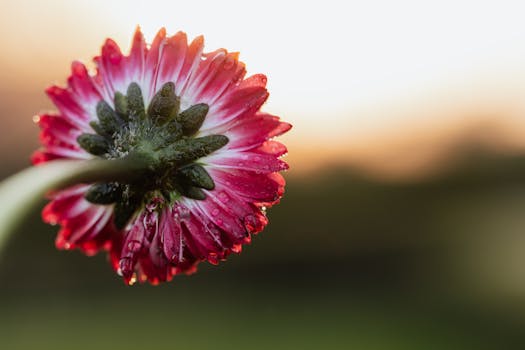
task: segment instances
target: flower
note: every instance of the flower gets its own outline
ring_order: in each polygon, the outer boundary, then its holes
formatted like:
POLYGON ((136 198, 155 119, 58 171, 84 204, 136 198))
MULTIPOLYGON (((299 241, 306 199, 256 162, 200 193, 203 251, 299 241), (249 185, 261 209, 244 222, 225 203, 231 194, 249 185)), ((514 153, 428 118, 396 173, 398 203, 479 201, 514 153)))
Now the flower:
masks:
POLYGON ((238 60, 238 54, 221 49, 203 54, 203 38, 198 36, 190 44, 182 31, 168 38, 164 29, 159 31, 150 46, 146 45, 143 35, 137 27, 128 56, 123 55, 115 41, 107 38, 100 56, 94 58, 96 72, 91 74, 81 62, 73 62, 67 87, 51 86, 46 92, 59 112, 39 114, 35 119, 41 129, 40 139, 43 146, 32 155, 33 165, 58 159, 93 159, 122 160, 145 165, 118 178, 105 179, 92 184, 79 184, 53 193, 42 213, 44 222, 61 225, 55 244, 60 249, 79 249, 89 256, 107 249, 113 267, 129 285, 137 280, 154 284, 169 280, 178 273, 193 273, 201 260, 216 264, 233 252, 240 253, 242 245, 250 242, 251 235, 259 232, 267 225, 266 208, 279 202, 284 190, 285 181, 279 172, 289 167, 279 158, 286 153, 286 147, 272 139, 289 130, 292 125, 280 121, 278 117, 259 111, 268 96, 265 75, 258 74, 245 78, 245 65, 238 60))

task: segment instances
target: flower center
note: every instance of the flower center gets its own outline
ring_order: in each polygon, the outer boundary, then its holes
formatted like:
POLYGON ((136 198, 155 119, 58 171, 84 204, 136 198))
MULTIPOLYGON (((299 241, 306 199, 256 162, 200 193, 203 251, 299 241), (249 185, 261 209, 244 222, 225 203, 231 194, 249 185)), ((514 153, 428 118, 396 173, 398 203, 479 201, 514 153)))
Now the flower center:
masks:
POLYGON ((198 160, 228 144, 228 138, 223 135, 210 135, 202 137, 195 137, 203 123, 209 109, 208 105, 202 103, 191 106, 184 111, 180 111, 180 98, 176 96, 174 84, 170 82, 163 85, 154 96, 146 110, 140 86, 134 82, 129 85, 126 95, 116 92, 114 98, 114 110, 104 99, 98 103, 96 108, 98 120, 90 123, 95 133, 84 133, 77 138, 79 145, 89 153, 105 159, 138 159, 148 165, 142 169, 117 182, 97 183, 91 186, 85 196, 88 201, 97 204, 115 204, 114 212, 115 224, 118 229, 123 229, 137 211, 154 198, 164 198, 169 204, 183 196, 194 199, 201 200, 207 197, 202 189, 211 190, 215 187, 214 181, 198 160))

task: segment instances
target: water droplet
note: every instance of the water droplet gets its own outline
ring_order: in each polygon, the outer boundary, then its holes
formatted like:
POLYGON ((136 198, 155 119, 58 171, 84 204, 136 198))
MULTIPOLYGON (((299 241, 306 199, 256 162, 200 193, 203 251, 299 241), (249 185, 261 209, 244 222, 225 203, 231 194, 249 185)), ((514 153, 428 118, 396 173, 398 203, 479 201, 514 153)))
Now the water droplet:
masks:
POLYGON ((128 241, 127 247, 131 252, 135 253, 139 251, 142 245, 141 244, 139 241, 134 240, 129 242, 128 241))
POLYGON ((118 270, 119 274, 125 276, 131 274, 131 273, 133 270, 133 263, 131 259, 127 258, 121 258, 119 262, 119 268, 118 270))
POLYGON ((219 193, 218 196, 221 202, 226 203, 230 200, 229 196, 223 191, 219 193))
POLYGON ((32 121, 35 123, 39 123, 40 121, 40 115, 35 115, 32 117, 32 121))
POLYGON ((181 220, 185 220, 189 219, 191 214, 189 209, 186 207, 181 206, 180 208, 179 206, 179 212, 180 218, 181 220))
POLYGON ((214 209, 213 209, 211 213, 213 216, 217 216, 219 214, 219 210, 216 208, 214 209))
POLYGON ((219 236, 220 236, 220 232, 217 228, 213 223, 208 223, 206 226, 208 230, 215 240, 217 241, 219 236))
POLYGON ((69 242, 65 242, 67 243, 64 243, 64 248, 65 250, 69 250, 71 248, 71 244, 69 242))

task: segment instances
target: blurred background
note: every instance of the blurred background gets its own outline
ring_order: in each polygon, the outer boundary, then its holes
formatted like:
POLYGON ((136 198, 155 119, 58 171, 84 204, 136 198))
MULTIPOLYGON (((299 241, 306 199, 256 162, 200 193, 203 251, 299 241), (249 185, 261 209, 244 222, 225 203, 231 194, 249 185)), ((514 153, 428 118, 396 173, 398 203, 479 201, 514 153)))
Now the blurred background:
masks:
POLYGON ((73 58, 88 62, 98 53, 105 37, 113 37, 126 52, 136 25, 140 24, 149 41, 162 25, 171 33, 184 29, 190 37, 205 34, 207 51, 222 47, 239 52, 250 73, 267 73, 271 96, 264 109, 294 124, 294 130, 280 139, 289 146, 286 194, 281 204, 269 211, 271 225, 240 254, 216 267, 202 263, 199 273, 159 286, 127 286, 111 271, 104 255, 87 258, 76 252, 55 251, 54 240, 57 228, 42 224, 37 211, 23 224, 0 259, 0 349, 184 348, 189 349, 520 349, 525 347, 525 44, 524 4, 518 1, 307 1, 221 2, 129 1, 0 1, 0 115, 3 134, 0 138, 1 179, 29 165, 29 154, 38 147, 38 129, 32 122, 32 114, 53 107, 42 92, 50 83, 65 83, 73 58))

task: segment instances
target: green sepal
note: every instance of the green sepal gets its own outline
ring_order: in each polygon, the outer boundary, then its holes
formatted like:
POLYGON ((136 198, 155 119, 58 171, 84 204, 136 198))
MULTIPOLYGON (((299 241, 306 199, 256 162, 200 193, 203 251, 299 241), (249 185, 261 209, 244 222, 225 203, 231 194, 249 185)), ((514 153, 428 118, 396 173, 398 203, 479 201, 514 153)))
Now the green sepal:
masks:
POLYGON ((85 133, 78 136, 77 139, 78 144, 85 150, 90 153, 94 155, 100 156, 107 153, 109 149, 109 144, 106 138, 100 135, 96 134, 89 134, 85 133))
POLYGON ((180 186, 179 190, 183 196, 193 199, 199 200, 203 200, 206 199, 206 195, 203 190, 197 187, 187 185, 185 186, 180 186))
POLYGON ((194 163, 183 167, 179 169, 178 175, 183 178, 182 180, 191 184, 191 185, 209 190, 213 190, 215 188, 215 184, 212 178, 205 169, 200 165, 194 163))
POLYGON ((131 83, 127 90, 128 113, 130 118, 145 119, 146 115, 144 104, 143 96, 140 88, 137 83, 131 83))
POLYGON ((178 112, 180 104, 180 99, 175 94, 175 85, 171 82, 169 82, 164 84, 161 88, 153 97, 149 105, 147 113, 150 118, 158 125, 161 125, 173 118, 178 112))
POLYGON ((86 200, 92 203, 97 204, 110 204, 114 203, 120 199, 122 194, 121 188, 118 184, 114 183, 97 183, 91 186, 90 186, 85 195, 86 200))
POLYGON ((168 144, 175 143, 173 142, 180 140, 183 135, 182 130, 182 126, 178 123, 176 119, 172 119, 165 125, 166 129, 168 132, 169 136, 166 138, 165 143, 168 144))
POLYGON ((99 123, 95 121, 90 121, 89 124, 96 133, 102 136, 104 136, 110 139, 111 139, 111 136, 106 133, 102 128, 99 123))
POLYGON ((182 127, 182 131, 184 135, 189 136, 193 135, 199 130, 203 123, 209 110, 209 106, 203 103, 199 103, 190 107, 179 114, 176 119, 182 127))
POLYGON ((131 198, 123 198, 116 202, 114 209, 114 223, 117 229, 121 230, 121 229, 125 228, 129 221, 133 216, 139 208, 141 204, 140 200, 141 196, 135 196, 131 198))
POLYGON ((114 102, 115 106, 115 110, 120 117, 121 118, 125 121, 128 121, 129 119, 128 101, 127 97, 123 94, 119 92, 115 92, 114 102))
POLYGON ((100 126, 105 133, 112 135, 120 129, 122 122, 113 109, 109 105, 108 103, 103 100, 97 103, 96 111, 97 115, 100 122, 100 126))
POLYGON ((229 139, 223 135, 209 135, 204 137, 189 139, 182 139, 168 146, 160 151, 160 160, 172 164, 184 164, 196 160, 209 154, 221 148, 229 142, 229 139))

